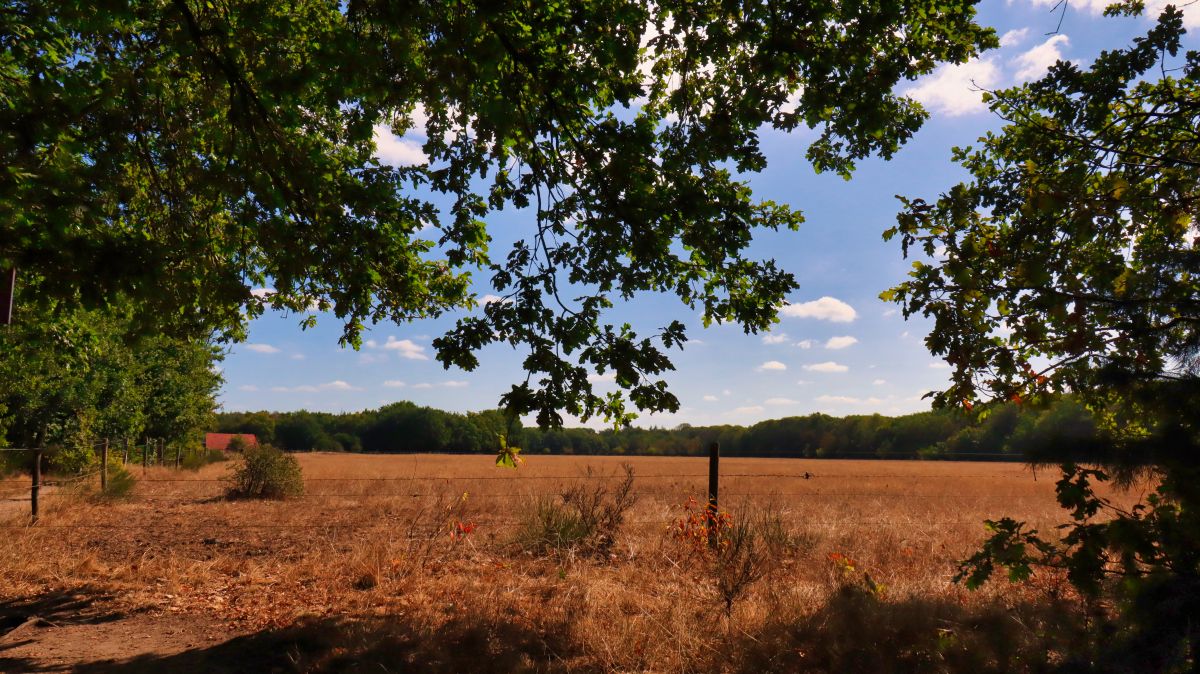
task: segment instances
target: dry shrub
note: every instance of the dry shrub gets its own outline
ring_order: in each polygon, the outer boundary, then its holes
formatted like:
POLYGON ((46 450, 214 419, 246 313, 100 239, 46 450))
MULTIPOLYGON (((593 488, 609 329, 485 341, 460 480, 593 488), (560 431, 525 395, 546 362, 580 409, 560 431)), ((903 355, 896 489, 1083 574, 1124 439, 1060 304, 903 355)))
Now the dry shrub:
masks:
POLYGON ((304 489, 302 473, 299 463, 295 457, 271 446, 265 445, 258 447, 249 447, 243 452, 241 461, 234 469, 229 495, 234 498, 249 498, 282 499, 300 496, 304 489))
POLYGON ((591 555, 606 555, 613 547, 628 511, 638 501, 633 489, 635 472, 630 464, 623 464, 624 476, 613 489, 602 479, 594 479, 596 475, 591 467, 587 467, 585 479, 568 486, 556 497, 536 499, 525 514, 515 538, 517 545, 524 550, 538 553, 557 552, 580 552, 591 555))

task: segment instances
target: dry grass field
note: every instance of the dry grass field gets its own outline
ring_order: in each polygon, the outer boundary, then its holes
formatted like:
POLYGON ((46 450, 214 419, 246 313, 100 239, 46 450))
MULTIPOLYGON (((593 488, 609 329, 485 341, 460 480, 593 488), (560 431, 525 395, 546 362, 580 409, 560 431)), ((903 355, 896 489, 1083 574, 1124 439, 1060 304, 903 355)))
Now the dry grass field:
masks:
MULTIPOLYGON (((26 503, 7 501, 0 513, 0 633, 40 617, 0 640, 0 671, 374 671, 733 671, 1038 671, 1078 644, 1089 611, 1054 574, 1041 573, 1027 584, 994 583, 975 593, 950 583, 958 561, 970 555, 985 535, 982 520, 1009 515, 1049 531, 1064 518, 1053 498, 1055 472, 1037 474, 1017 464, 723 458, 721 506, 752 540, 718 555, 678 535, 689 497, 704 501, 706 459, 531 456, 517 471, 495 468, 488 456, 302 454, 305 496, 287 501, 229 500, 223 496, 231 463, 213 464, 195 472, 150 468, 126 499, 103 500, 81 487, 47 490, 40 524, 27 527, 26 503), (545 537, 561 524, 563 490, 606 504, 621 483, 623 462, 633 467, 632 503, 620 528, 576 545, 545 537)), ((19 498, 18 484, 7 483, 0 497, 19 498)), ((1121 493, 1116 500, 1135 500, 1139 493, 1121 493)))

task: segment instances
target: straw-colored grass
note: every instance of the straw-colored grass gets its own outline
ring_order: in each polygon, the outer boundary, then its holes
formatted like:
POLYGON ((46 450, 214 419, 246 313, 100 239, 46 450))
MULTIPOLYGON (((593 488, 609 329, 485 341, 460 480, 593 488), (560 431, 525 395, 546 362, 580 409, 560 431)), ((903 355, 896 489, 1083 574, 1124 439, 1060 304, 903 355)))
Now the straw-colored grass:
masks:
MULTIPOLYGON (((279 502, 224 499, 229 463, 210 465, 197 472, 132 468, 140 481, 127 500, 102 501, 68 488, 46 494, 40 524, 26 527, 27 515, 4 509, 6 541, 0 548, 0 597, 10 599, 81 588, 116 594, 127 608, 216 616, 243 631, 280 630, 310 644, 298 657, 306 666, 336 668, 337 658, 433 670, 756 671, 990 671, 1035 670, 1078 641, 1084 610, 1061 577, 1040 573, 1026 586, 995 583, 974 594, 950 582, 958 561, 972 554, 985 534, 981 521, 1011 515, 1047 532, 1064 517, 1052 498, 1056 474, 1038 474, 1016 464, 869 461, 814 461, 723 458, 721 503, 734 517, 783 522, 783 531, 758 533, 775 541, 758 574, 726 612, 708 554, 673 534, 689 497, 703 501, 708 461, 688 458, 531 457, 516 471, 495 468, 486 456, 312 454, 299 456, 306 483, 303 497, 279 502), (514 544, 526 511, 570 483, 615 484, 625 461, 634 466, 637 498, 616 541, 602 556, 565 549, 538 555, 514 544), (600 477, 583 477, 589 465, 600 477)), ((1138 493, 1112 494, 1121 501, 1137 500, 1138 493)))

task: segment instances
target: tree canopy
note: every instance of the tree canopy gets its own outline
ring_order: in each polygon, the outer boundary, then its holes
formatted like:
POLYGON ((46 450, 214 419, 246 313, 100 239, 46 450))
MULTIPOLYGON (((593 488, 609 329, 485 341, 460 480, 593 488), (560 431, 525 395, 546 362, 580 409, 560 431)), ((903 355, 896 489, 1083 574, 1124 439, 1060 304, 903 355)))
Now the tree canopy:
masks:
MULTIPOLYGON (((993 534, 981 551, 965 563, 959 576, 975 586, 1003 567, 1013 580, 1028 578, 1036 566, 1062 569, 1083 594, 1115 596, 1119 610, 1116 620, 1103 626, 1093 671, 1183 671, 1195 668, 1200 633, 1191 617, 1200 613, 1200 387, 1200 79, 1200 51, 1182 52, 1182 12, 1168 5, 1150 31, 1127 48, 1108 50, 1087 68, 1060 60, 1042 80, 995 93, 990 107, 1008 123, 1001 132, 980 138, 981 147, 955 150, 955 157, 972 175, 931 203, 909 198, 888 238, 899 234, 906 253, 920 251, 935 261, 916 260, 909 280, 884 295, 903 304, 905 314, 923 313, 936 321, 925 343, 955 367, 952 387, 936 394, 937 403, 975 408, 978 402, 997 399, 1037 405, 1054 392, 1071 390, 1099 422, 1091 449, 1103 451, 1099 465, 1064 464, 1056 495, 1072 518, 1057 541, 1008 518, 988 523, 993 534), (1094 490, 1116 466, 1119 478, 1132 479, 1130 464, 1149 468, 1152 493, 1131 509, 1119 508, 1094 490)), ((1109 8, 1109 13, 1137 13, 1143 4, 1129 1, 1109 8)), ((1079 438, 1047 437, 1060 445, 1080 444, 1079 438)), ((1071 427, 1070 419, 1053 420, 1059 428, 1071 427)))
POLYGON ((651 335, 609 322, 607 308, 642 291, 670 293, 709 322, 732 321, 753 332, 769 326, 796 280, 773 263, 744 254, 756 228, 797 228, 803 217, 789 206, 756 200, 744 177, 766 166, 756 135, 760 129, 818 129, 807 155, 815 168, 849 175, 857 159, 892 155, 925 118, 919 104, 892 93, 896 84, 996 44, 993 31, 975 25, 973 1, 776 2, 583 0, 577 2, 395 3, 370 0, 213 3, 174 0, 104 3, 11 2, 0 16, 0 267, 16 266, 40 277, 47 298, 79 298, 86 308, 129 300, 152 329, 241 335, 247 320, 270 308, 304 311, 315 304, 342 321, 344 342, 357 345, 364 327, 376 321, 405 321, 473 306, 472 274, 481 276, 505 301, 489 303, 434 343, 441 363, 472 369, 479 349, 497 341, 522 349, 527 377, 501 399, 512 414, 536 412, 540 424, 560 424, 561 412, 629 419, 625 401, 647 410, 676 410, 678 403, 659 376, 672 366, 664 352, 685 342, 684 324, 668 320, 651 335), (415 128, 425 135, 426 164, 392 167, 378 161, 374 137, 380 124, 399 134, 415 128), (488 216, 501 208, 528 208, 532 225, 509 251, 489 250, 488 216), (597 396, 586 378, 590 371, 613 371, 624 395, 597 396))

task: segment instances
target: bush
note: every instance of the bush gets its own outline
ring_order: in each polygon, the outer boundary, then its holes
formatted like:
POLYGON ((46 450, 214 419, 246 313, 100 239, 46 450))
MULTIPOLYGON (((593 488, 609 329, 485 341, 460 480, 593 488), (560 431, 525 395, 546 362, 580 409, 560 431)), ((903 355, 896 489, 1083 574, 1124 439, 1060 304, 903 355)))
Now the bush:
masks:
MULTIPOLYGON (((627 511, 637 500, 633 491, 634 475, 632 467, 627 464, 623 467, 625 474, 619 484, 610 490, 610 485, 603 482, 589 481, 576 484, 563 491, 558 497, 540 499, 526 515, 517 535, 516 542, 522 549, 542 553, 553 551, 579 551, 596 555, 607 553, 614 544, 627 511)), ((593 471, 588 468, 586 477, 593 478, 593 471)))
POLYGON ((229 458, 224 451, 213 449, 200 449, 198 450, 190 451, 183 456, 181 462, 181 468, 194 471, 212 463, 225 461, 229 458))
POLYGON ((120 461, 110 457, 108 465, 107 490, 98 495, 106 499, 117 499, 129 496, 136 483, 134 476, 122 465, 120 461))
POLYGON ((301 468, 295 457, 268 445, 257 447, 249 447, 244 450, 240 463, 234 469, 229 495, 236 498, 269 498, 280 499, 298 496, 303 493, 303 482, 301 468))

